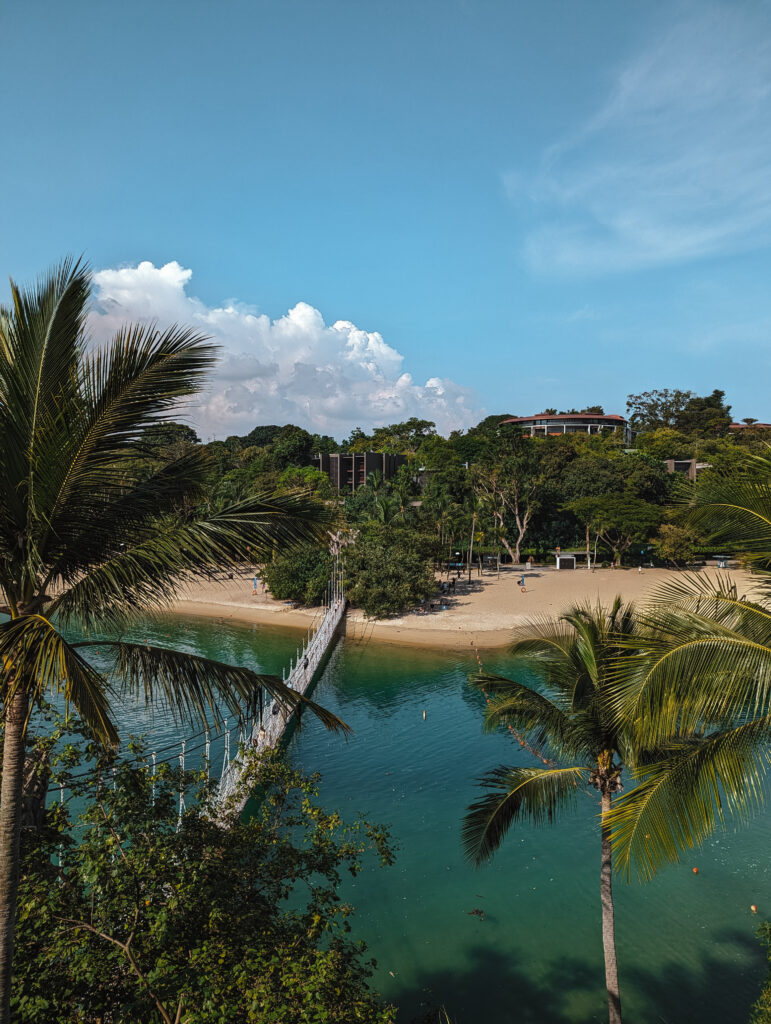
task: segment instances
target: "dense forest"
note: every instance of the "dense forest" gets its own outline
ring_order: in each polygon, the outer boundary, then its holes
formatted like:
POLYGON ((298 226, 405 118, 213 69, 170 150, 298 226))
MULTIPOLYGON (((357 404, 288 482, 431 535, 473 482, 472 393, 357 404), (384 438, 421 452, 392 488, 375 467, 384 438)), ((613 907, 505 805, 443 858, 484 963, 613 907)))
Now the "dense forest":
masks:
MULTIPOLYGON (((259 425, 247 434, 207 443, 211 469, 209 500, 216 509, 256 494, 305 489, 338 509, 351 599, 373 616, 395 614, 435 592, 435 570, 460 561, 479 569, 486 562, 552 562, 555 548, 586 551, 596 565, 654 563, 682 567, 708 552, 703 539, 690 527, 679 525, 672 509, 687 498, 690 484, 683 473, 669 473, 665 460, 696 460, 701 475, 736 473, 753 450, 765 449, 769 435, 751 419, 734 428, 722 390, 703 397, 688 391, 666 389, 628 396, 627 416, 634 435, 631 444, 619 429, 598 435, 572 434, 535 438, 524 436, 516 425, 503 423, 512 413, 489 416, 472 428, 442 437, 431 421, 416 418, 367 431, 358 428, 340 442, 293 425, 259 425), (313 454, 375 451, 404 455, 407 461, 389 481, 374 471, 356 491, 337 494, 326 475, 311 464, 313 454)), ((322 599, 328 576, 328 554, 311 546, 288 555, 279 554, 261 570, 274 596, 313 605, 322 599)), ((149 429, 146 437, 148 457, 153 462, 177 459, 200 442, 192 427, 170 421, 149 429)), ((581 412, 602 413, 600 406, 588 406, 581 412)))

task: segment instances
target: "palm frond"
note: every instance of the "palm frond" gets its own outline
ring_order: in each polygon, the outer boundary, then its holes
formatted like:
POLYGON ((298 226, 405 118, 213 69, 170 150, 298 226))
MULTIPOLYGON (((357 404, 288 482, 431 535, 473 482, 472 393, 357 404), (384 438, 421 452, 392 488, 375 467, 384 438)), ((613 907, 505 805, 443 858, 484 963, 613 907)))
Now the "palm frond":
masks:
POLYGON ((740 550, 750 562, 760 566, 771 566, 771 452, 744 452, 742 464, 728 477, 710 474, 698 483, 689 502, 681 507, 678 515, 707 537, 712 543, 729 545, 732 550, 740 550))
POLYGON ((148 538, 115 554, 105 562, 90 569, 53 602, 50 611, 57 613, 63 623, 76 622, 94 628, 121 623, 136 610, 161 608, 173 600, 181 583, 198 579, 211 579, 225 566, 236 567, 268 558, 274 552, 304 541, 319 539, 333 516, 333 512, 305 490, 268 496, 256 495, 220 511, 203 514, 189 520, 174 518, 159 521, 148 538))
POLYGON ((17 564, 17 574, 33 580, 39 565, 39 553, 33 544, 26 544, 21 550, 14 542, 18 536, 33 537, 40 517, 45 515, 43 496, 48 480, 48 454, 66 434, 71 411, 77 404, 77 367, 85 345, 84 328, 90 285, 88 270, 78 261, 66 260, 27 291, 11 282, 12 310, 3 315, 3 342, 0 346, 0 463, 0 553, 17 564))
POLYGON ((184 502, 200 500, 211 468, 211 461, 204 449, 196 448, 173 461, 163 465, 131 486, 94 489, 88 502, 83 502, 55 521, 44 557, 47 567, 46 588, 53 584, 59 589, 77 580, 92 567, 102 565, 111 558, 123 553, 125 549, 152 537, 162 516, 171 508, 182 508, 184 502))
POLYGON ((771 708, 771 619, 766 608, 737 598, 729 589, 713 590, 701 583, 681 582, 676 593, 669 589, 669 601, 660 600, 640 615, 641 633, 620 642, 621 655, 613 671, 616 684, 608 698, 613 715, 637 721, 648 742, 655 747, 679 734, 686 733, 709 723, 724 724, 764 714, 771 708))
POLYGON ((178 719, 204 726, 211 720, 220 721, 223 703, 235 717, 244 717, 253 707, 260 689, 276 700, 286 712, 308 709, 332 732, 351 733, 350 728, 337 717, 306 697, 291 689, 277 676, 256 673, 249 669, 154 645, 105 640, 78 641, 72 646, 79 649, 95 648, 113 657, 116 691, 120 696, 143 700, 149 707, 161 699, 178 719))
POLYGON ((571 803, 588 774, 582 767, 552 768, 523 768, 500 766, 480 778, 479 785, 490 790, 468 808, 462 827, 462 841, 466 858, 478 865, 491 858, 501 844, 510 827, 517 821, 527 820, 536 825, 552 822, 558 810, 571 803))
POLYGON ((634 774, 641 780, 635 788, 617 800, 608 820, 617 869, 630 875, 633 869, 640 880, 649 880, 666 863, 679 861, 682 851, 699 846, 717 829, 724 825, 727 814, 744 823, 761 807, 763 800, 763 783, 770 766, 771 717, 766 716, 736 728, 674 744, 654 764, 641 767, 634 774))
POLYGON ((17 685, 27 685, 32 703, 46 692, 63 695, 66 701, 73 706, 97 739, 111 747, 119 742, 117 730, 110 717, 109 694, 104 677, 93 668, 58 631, 49 620, 40 615, 24 615, 0 625, 0 658, 6 683, 3 699, 5 706, 12 697, 17 685))
POLYGON ((541 693, 523 684, 505 677, 480 672, 471 679, 474 685, 492 694, 485 713, 484 726, 487 731, 494 731, 503 726, 511 726, 528 737, 529 741, 540 747, 548 745, 551 750, 567 756, 577 756, 576 746, 581 744, 573 722, 565 709, 541 693))
POLYGON ((185 399, 200 391, 209 370, 215 363, 217 349, 200 332, 175 325, 162 331, 152 324, 141 324, 121 328, 107 349, 100 350, 82 361, 80 414, 60 469, 55 472, 50 514, 54 524, 69 504, 78 509, 93 488, 102 491, 110 484, 120 484, 127 474, 126 462, 144 454, 142 438, 145 430, 185 399))

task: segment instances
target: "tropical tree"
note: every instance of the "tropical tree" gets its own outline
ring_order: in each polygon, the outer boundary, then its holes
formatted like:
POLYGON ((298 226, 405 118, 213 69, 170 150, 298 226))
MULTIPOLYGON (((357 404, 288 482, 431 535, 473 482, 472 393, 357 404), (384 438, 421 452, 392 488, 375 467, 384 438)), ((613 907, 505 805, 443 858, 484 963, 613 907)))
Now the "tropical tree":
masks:
POLYGON ((613 798, 622 788, 621 771, 640 757, 634 720, 620 720, 611 713, 618 682, 616 670, 620 640, 635 635, 638 627, 634 609, 617 598, 611 608, 576 606, 558 620, 535 623, 519 631, 512 651, 518 667, 544 680, 539 689, 505 677, 480 672, 473 684, 491 694, 484 719, 487 730, 509 727, 545 767, 498 766, 479 781, 488 792, 469 807, 463 825, 463 843, 467 857, 478 865, 492 857, 513 825, 527 820, 536 825, 553 822, 561 808, 573 803, 586 784, 600 791, 600 817, 601 865, 600 886, 605 973, 610 1023, 620 1024, 621 1006, 616 955, 609 818, 613 798))
MULTIPOLYGON (((44 831, 25 836, 13 1004, 16 1024, 38 1024, 42 1021, 178 1024, 182 1021, 272 1021, 287 1024, 332 1021, 336 1024, 393 1024, 396 1011, 383 1005, 367 986, 373 967, 349 933, 352 908, 338 892, 343 872, 357 874, 373 855, 386 865, 393 861, 387 831, 363 818, 349 823, 318 806, 317 782, 290 768, 278 755, 246 756, 244 768, 262 799, 252 815, 233 815, 224 829, 205 772, 182 772, 165 765, 151 778, 141 751, 133 751, 116 766, 114 786, 100 787, 96 771, 69 783, 83 811, 74 819, 67 813, 72 803, 51 806, 44 831), (178 792, 183 786, 191 796, 190 806, 179 819, 178 792)), ((99 767, 110 774, 111 758, 105 757, 99 767)))
MULTIPOLYGON (((318 535, 329 515, 306 495, 255 496, 216 512, 206 510, 207 456, 199 446, 190 446, 181 456, 147 471, 147 432, 180 403, 200 390, 215 359, 215 350, 199 333, 176 326, 161 331, 151 323, 120 328, 109 346, 89 351, 86 332, 91 278, 82 262, 65 261, 28 290, 11 283, 12 306, 0 310, 0 581, 7 620, 0 625, 0 680, 4 734, 0 804, 0 1024, 8 1022, 27 724, 33 708, 47 690, 60 694, 105 745, 118 744, 112 703, 119 698, 165 698, 180 716, 201 718, 216 713, 220 701, 236 711, 262 687, 290 708, 300 699, 276 679, 168 649, 103 638, 98 641, 101 656, 111 656, 115 667, 109 679, 91 665, 86 656, 91 639, 73 640, 72 633, 122 631, 131 615, 167 604, 180 582, 212 578, 220 568, 268 557, 272 551, 318 535)), ((341 727, 340 721, 312 704, 328 726, 341 727)))
POLYGON ((659 526, 662 519, 662 508, 652 503, 626 494, 607 494, 603 496, 580 498, 567 506, 587 528, 593 530, 601 541, 612 550, 615 564, 620 566, 622 557, 634 542, 644 543, 659 526))

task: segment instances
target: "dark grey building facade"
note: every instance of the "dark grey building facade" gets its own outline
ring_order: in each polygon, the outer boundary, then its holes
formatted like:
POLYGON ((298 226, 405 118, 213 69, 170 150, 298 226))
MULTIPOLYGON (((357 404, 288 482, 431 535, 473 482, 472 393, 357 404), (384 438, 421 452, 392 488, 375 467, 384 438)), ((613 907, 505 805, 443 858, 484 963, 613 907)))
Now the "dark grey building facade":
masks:
POLYGON ((352 491, 365 484, 368 474, 379 470, 384 480, 391 479, 399 468, 406 463, 406 456, 384 453, 364 452, 362 453, 338 453, 328 454, 320 453, 312 458, 313 466, 327 474, 332 484, 340 491, 352 491))

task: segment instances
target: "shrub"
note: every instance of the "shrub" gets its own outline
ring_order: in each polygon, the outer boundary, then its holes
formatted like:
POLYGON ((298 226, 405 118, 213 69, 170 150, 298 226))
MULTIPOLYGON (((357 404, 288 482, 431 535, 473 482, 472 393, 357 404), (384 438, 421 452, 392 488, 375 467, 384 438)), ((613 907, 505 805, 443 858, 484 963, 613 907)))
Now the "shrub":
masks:
POLYGON ((291 600, 306 605, 320 605, 325 595, 332 568, 332 558, 328 551, 314 544, 306 544, 284 554, 277 555, 274 560, 263 567, 262 576, 272 595, 279 600, 291 600))
POLYGON ((140 757, 118 767, 112 785, 100 787, 94 778, 80 794, 87 806, 76 822, 70 820, 67 804, 49 809, 49 829, 27 837, 20 890, 13 998, 14 1019, 20 1024, 69 1022, 127 1024, 181 1020, 197 1024, 246 1021, 303 1024, 314 1022, 393 1024, 393 1009, 382 1005, 366 985, 373 968, 347 934, 351 909, 338 895, 341 871, 357 872, 367 848, 391 863, 387 833, 363 821, 348 825, 316 805, 317 784, 270 755, 250 763, 251 780, 262 797, 249 819, 233 814, 225 828, 208 806, 206 779, 163 767, 154 780, 140 757), (188 808, 178 825, 178 788, 187 782, 188 808))
POLYGON ((436 592, 436 585, 432 562, 435 546, 435 539, 408 528, 369 522, 361 528, 353 545, 345 550, 345 568, 347 583, 347 594, 352 603, 363 609, 369 617, 384 618, 396 615, 430 597, 436 592))

